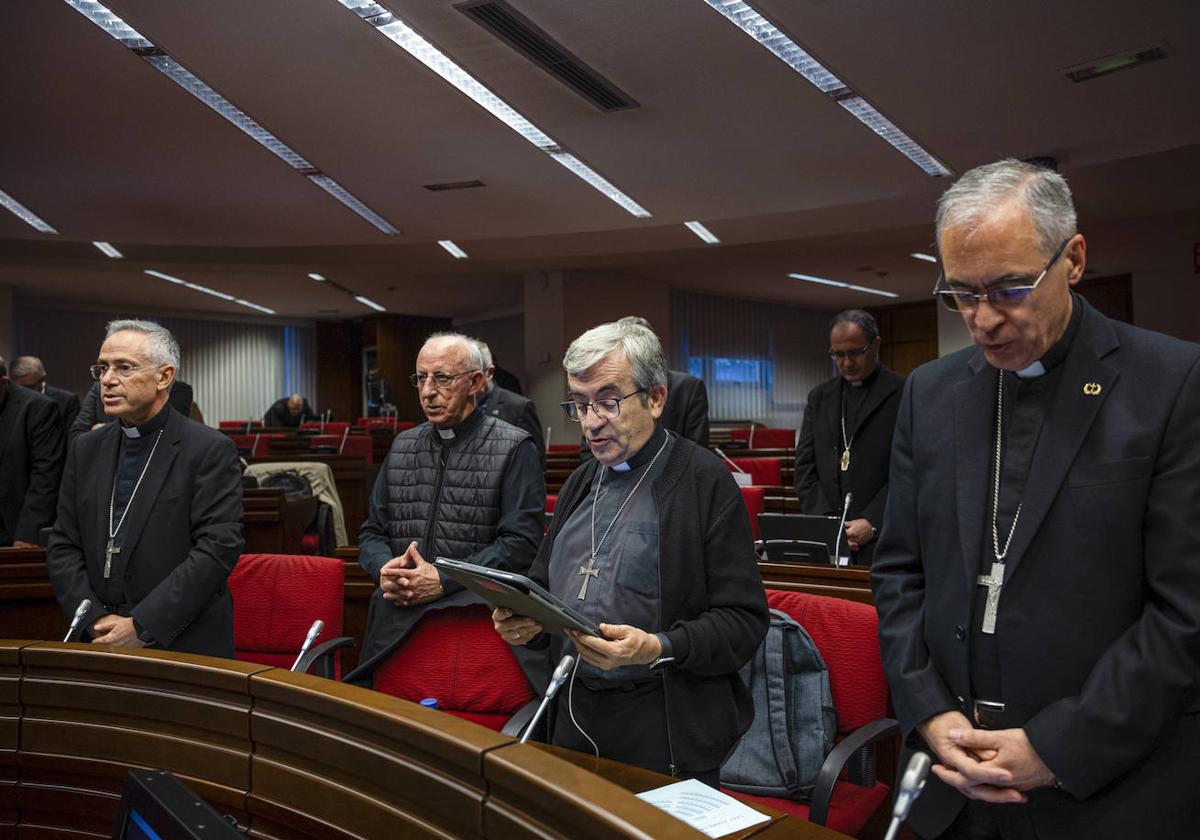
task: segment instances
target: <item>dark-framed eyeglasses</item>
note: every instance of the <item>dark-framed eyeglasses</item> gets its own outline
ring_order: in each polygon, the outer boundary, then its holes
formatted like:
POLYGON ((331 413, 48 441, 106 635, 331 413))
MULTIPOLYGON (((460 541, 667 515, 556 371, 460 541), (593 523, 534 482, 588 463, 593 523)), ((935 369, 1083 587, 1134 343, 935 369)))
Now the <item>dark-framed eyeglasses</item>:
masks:
POLYGON ((578 400, 568 400, 560 404, 568 418, 576 422, 582 422, 589 409, 601 420, 610 420, 620 415, 620 404, 624 400, 637 395, 647 393, 645 389, 639 389, 631 393, 621 397, 597 399, 589 403, 578 400))
POLYGON ((413 386, 418 389, 422 388, 428 380, 432 379, 435 387, 440 389, 447 387, 456 379, 462 376, 480 372, 478 369, 471 369, 455 374, 450 374, 443 372, 437 372, 432 374, 420 373, 414 373, 410 375, 409 379, 413 386))
POLYGON ((135 373, 142 370, 149 369, 154 369, 162 365, 136 365, 128 363, 117 363, 112 365, 100 364, 92 365, 89 369, 93 379, 100 380, 111 370, 116 374, 119 379, 127 379, 135 373))
POLYGON ((869 344, 861 348, 855 348, 843 351, 839 350, 830 350, 828 353, 829 357, 836 362, 840 362, 846 360, 855 360, 860 358, 865 355, 872 345, 869 344))
POLYGON ((977 309, 979 302, 985 298, 992 307, 1001 310, 1014 309, 1030 297, 1038 285, 1062 255, 1070 238, 1061 243, 1043 269, 1036 277, 1029 276, 1003 279, 998 286, 979 293, 963 288, 947 288, 944 274, 940 275, 933 292, 948 310, 958 312, 971 312, 977 309))

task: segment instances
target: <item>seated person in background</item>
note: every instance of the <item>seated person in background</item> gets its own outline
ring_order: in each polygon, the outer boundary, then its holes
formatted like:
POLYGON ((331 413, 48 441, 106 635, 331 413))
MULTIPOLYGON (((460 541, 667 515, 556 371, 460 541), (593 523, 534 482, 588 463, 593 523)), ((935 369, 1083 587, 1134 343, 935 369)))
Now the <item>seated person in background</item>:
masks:
POLYGON ((846 494, 852 494, 845 524, 845 543, 855 555, 854 562, 870 565, 887 498, 891 447, 904 378, 888 369, 878 360, 881 341, 875 319, 864 310, 846 310, 835 316, 831 325, 829 354, 839 374, 812 389, 808 395, 795 458, 795 488, 804 515, 841 516, 846 494))
POLYGON ((444 578, 429 561, 438 556, 524 573, 534 557, 544 529, 545 489, 540 455, 529 433, 475 409, 484 385, 483 361, 476 341, 457 333, 440 333, 429 337, 416 358, 416 371, 412 376, 427 422, 397 435, 379 474, 369 502, 369 515, 360 532, 360 566, 380 585, 372 596, 359 667, 346 678, 364 684, 379 661, 386 657, 435 601, 438 608, 483 602, 450 578, 444 578))
POLYGON ((534 440, 539 452, 544 452, 544 434, 534 405, 532 401, 499 385, 495 380, 496 369, 490 349, 486 343, 476 340, 480 350, 484 367, 485 377, 484 387, 479 400, 479 410, 486 414, 495 416, 530 433, 534 440))
MULTIPOLYGON (((69 445, 81 433, 97 429, 112 419, 105 414, 100 398, 100 382, 96 381, 83 400, 80 410, 73 423, 67 430, 69 445)), ((193 417, 193 389, 187 382, 175 379, 170 386, 168 404, 182 415, 202 422, 202 418, 193 417)))
POLYGON ((78 396, 71 391, 46 384, 47 374, 41 359, 35 356, 20 356, 15 359, 11 368, 10 377, 13 384, 31 389, 48 397, 59 406, 64 422, 64 430, 70 428, 80 410, 80 402, 78 396))
POLYGON ((594 458, 573 471, 559 495, 555 518, 528 575, 602 628, 606 641, 573 633, 570 640, 546 635, 533 619, 499 608, 492 613, 497 631, 509 644, 549 650, 551 663, 574 645, 580 658, 570 688, 558 692, 548 725, 551 743, 590 753, 595 742, 600 755, 659 772, 696 778, 716 786, 720 765, 753 719, 750 693, 737 673, 765 637, 769 615, 742 496, 727 467, 709 451, 660 427, 666 395, 667 369, 660 342, 650 329, 624 320, 591 329, 572 342, 563 360, 569 386, 568 417, 580 423, 594 458))
POLYGON ((0 356, 0 546, 32 548, 37 546, 39 530, 53 523, 65 448, 61 413, 53 401, 29 388, 10 385, 6 361, 0 356))
POLYGON ((166 405, 181 353, 173 335, 159 324, 137 320, 112 321, 92 372, 101 384, 105 413, 118 421, 79 436, 71 447, 63 477, 57 518, 47 551, 47 570, 63 612, 70 617, 84 598, 92 602, 83 622, 94 642, 129 647, 154 646, 170 650, 233 658, 233 604, 226 581, 243 548, 241 471, 235 446, 227 436, 194 422, 166 405))
POLYGON ((303 396, 297 393, 274 402, 264 416, 264 427, 298 427, 306 420, 314 420, 318 418, 303 396))

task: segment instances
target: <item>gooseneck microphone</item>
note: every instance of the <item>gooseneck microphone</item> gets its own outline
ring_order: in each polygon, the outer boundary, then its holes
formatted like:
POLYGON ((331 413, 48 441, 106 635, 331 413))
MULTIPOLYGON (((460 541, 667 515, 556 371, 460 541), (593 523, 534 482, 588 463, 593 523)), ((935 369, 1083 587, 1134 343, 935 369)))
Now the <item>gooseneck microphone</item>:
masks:
POLYGON ((324 628, 324 622, 319 619, 313 622, 300 649, 296 659, 290 670, 295 672, 304 656, 320 634, 324 628))
POLYGON ((64 643, 69 642, 92 605, 91 599, 85 598, 79 604, 74 614, 67 632, 63 640, 64 643))
POLYGON ((575 661, 575 657, 569 654, 562 658, 553 673, 551 679, 541 703, 526 727, 520 740, 522 744, 526 743, 547 707, 559 689, 569 676, 575 661))
POLYGON ((838 534, 835 543, 834 554, 832 558, 833 565, 837 566, 841 565, 840 558, 840 543, 844 532, 844 528, 852 498, 852 493, 847 492, 844 501, 843 509, 839 525, 838 534))
POLYGON ((900 825, 906 820, 915 801, 923 790, 931 765, 931 757, 926 753, 917 751, 912 754, 899 785, 893 809, 892 820, 884 840, 894 840, 900 825))

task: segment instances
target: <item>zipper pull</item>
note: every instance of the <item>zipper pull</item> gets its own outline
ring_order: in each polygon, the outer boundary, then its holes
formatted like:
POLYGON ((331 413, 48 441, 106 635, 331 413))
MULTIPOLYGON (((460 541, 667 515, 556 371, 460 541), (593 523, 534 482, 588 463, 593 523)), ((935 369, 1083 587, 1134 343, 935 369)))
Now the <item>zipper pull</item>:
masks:
POLYGON ((672 777, 678 777, 679 775, 678 768, 673 762, 668 764, 668 775, 672 777))

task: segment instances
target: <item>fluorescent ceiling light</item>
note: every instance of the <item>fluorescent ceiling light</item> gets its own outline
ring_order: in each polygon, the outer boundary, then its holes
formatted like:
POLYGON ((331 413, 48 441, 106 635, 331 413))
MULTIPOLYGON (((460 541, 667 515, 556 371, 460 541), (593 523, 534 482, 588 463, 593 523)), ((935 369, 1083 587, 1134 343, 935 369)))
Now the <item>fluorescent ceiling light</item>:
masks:
POLYGON ((359 295, 355 295, 353 299, 379 312, 386 312, 387 310, 382 306, 364 296, 359 295))
POLYGON ((55 234, 59 232, 7 193, 0 189, 0 204, 20 219, 42 233, 55 234))
POLYGON ((275 315, 276 311, 210 288, 155 270, 144 270, 145 274, 159 278, 180 286, 231 302, 268 314, 275 315))
POLYGON ((385 234, 397 234, 398 230, 298 153, 218 93, 96 0, 64 0, 71 6, 217 113, 253 139, 385 234))
POLYGON ((937 257, 927 254, 919 252, 914 252, 910 254, 910 256, 919 260, 933 263, 937 263, 938 261, 937 257))
POLYGON ((342 5, 483 108, 530 143, 536 146, 635 217, 650 217, 650 213, 548 135, 391 12, 373 0, 336 0, 342 5))
POLYGON ((847 289, 865 293, 891 298, 899 297, 898 293, 871 288, 804 274, 796 273, 789 273, 787 277, 813 283, 847 289))
POLYGON ((705 227, 704 225, 697 221, 687 221, 684 225, 698 237, 707 244, 719 244, 720 240, 705 227))
POLYGON ((109 257, 118 259, 123 258, 123 254, 108 242, 94 241, 92 244, 104 254, 109 257))
POLYGON ((311 279, 315 281, 321 282, 325 282, 326 278, 320 274, 316 273, 310 273, 306 276, 311 279))
POLYGON ((451 240, 439 240, 438 244, 449 253, 457 259, 468 259, 468 254, 451 240))
POLYGON ((880 113, 831 71, 803 49, 744 0, 703 0, 710 6, 798 73, 824 94, 830 97, 931 176, 944 176, 952 174, 948 168, 880 113))

